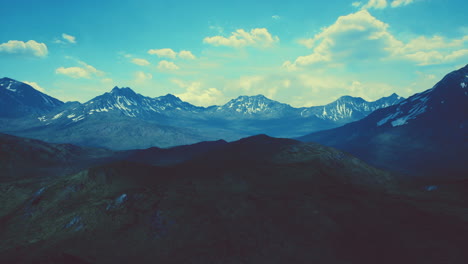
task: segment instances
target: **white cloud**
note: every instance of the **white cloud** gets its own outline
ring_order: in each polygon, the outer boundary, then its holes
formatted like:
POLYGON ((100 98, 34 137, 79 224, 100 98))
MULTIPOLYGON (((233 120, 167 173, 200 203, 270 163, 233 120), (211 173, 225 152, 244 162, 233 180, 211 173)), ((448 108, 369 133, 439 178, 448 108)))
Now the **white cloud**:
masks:
POLYGON ((152 79, 153 78, 152 74, 143 72, 141 71, 137 71, 139 72, 135 72, 135 82, 138 83, 143 83, 147 81, 152 79))
POLYGON ((428 65, 448 63, 468 59, 468 49, 466 49, 466 44, 468 41, 468 35, 458 39, 447 39, 441 36, 436 35, 429 38, 424 36, 417 37, 411 40, 397 51, 396 54, 416 63, 419 65, 428 65))
POLYGON ((281 19, 282 18, 278 15, 274 15, 273 14, 272 19, 277 20, 281 19))
POLYGON ((391 3, 391 7, 395 8, 396 7, 409 5, 409 4, 413 3, 413 0, 395 0, 391 3))
POLYGON ((69 68, 61 67, 57 68, 55 72, 58 74, 65 75, 72 78, 78 79, 82 78, 89 79, 96 76, 103 76, 104 74, 103 72, 98 70, 94 67, 85 63, 85 62, 80 61, 78 62, 81 66, 82 67, 75 66, 77 67, 67 67, 69 68))
POLYGON ((357 7, 362 6, 362 9, 383 9, 388 7, 390 3, 390 7, 394 8, 408 5, 414 2, 414 0, 393 0, 392 2, 385 0, 370 0, 364 5, 363 6, 361 2, 354 2, 353 1, 352 6, 357 7))
POLYGON ((76 42, 76 37, 74 36, 69 35, 65 33, 64 33, 61 35, 63 36, 61 37, 70 43, 75 44, 76 42))
POLYGON ((180 51, 178 55, 179 55, 179 57, 183 59, 192 60, 196 58, 191 52, 192 51, 183 50, 181 51, 180 51))
POLYGON ((147 52, 152 55, 156 55, 161 58, 177 59, 175 58, 178 56, 180 58, 188 60, 192 60, 197 58, 192 54, 192 52, 187 50, 183 50, 178 53, 173 50, 169 48, 166 48, 162 49, 151 49, 147 52))
POLYGON ((35 82, 23 81, 23 83, 25 83, 29 85, 35 89, 43 93, 45 93, 45 89, 40 86, 39 85, 39 84, 35 82))
POLYGON ((305 56, 301 56, 296 59, 295 64, 299 66, 304 66, 322 62, 338 61, 358 59, 360 61, 372 58, 379 58, 392 53, 394 49, 402 46, 401 42, 397 40, 387 31, 388 25, 372 16, 367 10, 362 10, 355 13, 339 17, 334 24, 325 28, 318 34, 313 37, 315 38, 301 40, 300 43, 313 49, 313 53, 305 56))
POLYGON ((217 104, 224 100, 224 96, 222 92, 215 88, 210 88, 202 89, 202 82, 186 82, 176 79, 171 81, 176 84, 180 87, 186 90, 182 93, 175 95, 184 101, 186 101, 198 106, 209 106, 217 104))
POLYGON ((404 55, 407 58, 413 61, 422 66, 426 65, 430 65, 447 63, 454 62, 458 60, 464 60, 464 61, 468 60, 468 49, 457 50, 443 53, 439 51, 420 51, 413 53, 404 55))
POLYGON ((138 58, 134 58, 130 61, 133 63, 140 66, 146 66, 150 65, 150 62, 145 59, 138 58))
POLYGON ((463 47, 468 40, 468 35, 463 37, 459 39, 448 40, 441 36, 436 35, 430 38, 423 36, 418 37, 411 40, 402 48, 402 52, 409 53, 417 51, 426 50, 443 49, 452 48, 463 47))
POLYGON ((370 1, 366 4, 362 6, 362 9, 372 9, 370 8, 378 9, 382 9, 386 8, 388 4, 386 0, 368 0, 370 1))
POLYGON ((174 70, 178 70, 179 68, 175 63, 163 60, 159 62, 157 68, 160 70, 167 70, 171 71, 174 70))
POLYGON ((312 53, 308 55, 298 57, 293 63, 289 61, 284 62, 283 68, 290 71, 297 69, 297 66, 305 66, 320 63, 349 63, 355 61, 377 61, 385 59, 402 60, 407 60, 412 61, 419 65, 424 65, 439 64, 458 61, 466 58, 466 44, 468 41, 468 35, 458 39, 447 39, 441 36, 436 35, 431 37, 421 36, 412 39, 405 43, 399 40, 388 31, 389 25, 373 17, 366 9, 354 13, 339 17, 333 25, 323 28, 322 31, 310 39, 302 39, 298 42, 307 47, 312 49, 312 53))
POLYGON ((244 29, 239 29, 231 33, 231 36, 227 37, 220 36, 206 37, 202 42, 215 46, 225 46, 237 48, 248 46, 263 47, 271 47, 274 43, 279 41, 279 38, 270 34, 266 28, 256 28, 247 33, 244 29))
POLYGON ((298 69, 295 63, 293 63, 290 61, 285 61, 282 66, 282 68, 286 69, 288 71, 294 71, 298 69))
POLYGON ((21 55, 27 55, 39 57, 43 57, 47 56, 48 52, 47 46, 43 43, 39 43, 33 40, 30 40, 26 42, 14 40, 11 40, 6 43, 4 43, 0 44, 0 53, 16 54, 21 55))
POLYGON ((148 52, 148 54, 152 55, 156 55, 159 57, 164 58, 168 58, 175 59, 177 54, 177 53, 172 50, 173 49, 167 48, 163 48, 165 49, 150 49, 148 52))
POLYGON ((310 38, 308 39, 300 39, 297 41, 299 44, 304 46, 308 48, 312 48, 313 47, 315 43, 315 39, 314 38, 310 38))

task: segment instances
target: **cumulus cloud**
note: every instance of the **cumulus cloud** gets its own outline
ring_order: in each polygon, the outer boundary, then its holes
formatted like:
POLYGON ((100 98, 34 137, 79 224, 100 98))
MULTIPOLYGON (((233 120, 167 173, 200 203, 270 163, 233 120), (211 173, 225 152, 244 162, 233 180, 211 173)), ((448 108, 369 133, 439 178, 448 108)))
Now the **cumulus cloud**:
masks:
POLYGON ((151 55, 157 55, 158 57, 163 58, 176 59, 177 55, 180 58, 188 60, 192 60, 196 58, 192 53, 192 52, 187 50, 183 50, 178 53, 173 50, 169 48, 166 48, 162 49, 151 49, 147 52, 151 55))
POLYGON ((273 14, 272 19, 277 20, 281 19, 282 18, 278 15, 274 15, 273 14))
POLYGON ((39 84, 35 82, 23 81, 23 83, 25 83, 29 85, 35 89, 43 93, 45 93, 45 89, 40 86, 39 85, 39 84))
POLYGON ((428 65, 448 63, 454 62, 459 60, 462 61, 468 59, 468 49, 466 49, 466 44, 468 41, 468 35, 458 39, 447 39, 441 36, 436 35, 431 37, 422 36, 412 39, 398 50, 395 52, 399 55, 412 61, 413 61, 419 65, 428 65))
POLYGON ((178 55, 179 55, 179 57, 183 59, 192 60, 196 58, 191 52, 192 51, 183 50, 181 51, 180 51, 178 55))
POLYGON ((244 29, 239 29, 234 32, 228 37, 219 36, 207 37, 202 42, 215 46, 225 46, 237 48, 249 46, 260 47, 271 47, 274 43, 279 41, 279 38, 270 34, 266 28, 256 28, 247 33, 244 29))
POLYGON ((389 30, 389 25, 373 17, 367 10, 363 9, 355 13, 339 17, 334 24, 324 28, 312 38, 299 40, 299 43, 311 49, 312 53, 304 56, 300 56, 293 62, 289 61, 283 62, 283 68, 289 71, 294 70, 298 67, 312 65, 320 63, 330 63, 341 64, 356 61, 377 61, 385 59, 412 61, 419 65, 424 65, 448 63, 462 60, 467 58, 466 45, 468 41, 468 35, 457 39, 449 39, 436 35, 431 37, 421 36, 411 39, 405 43, 394 36, 389 30))
POLYGON ((304 46, 310 49, 311 48, 313 47, 315 43, 315 39, 314 38, 310 38, 308 39, 299 39, 298 42, 299 44, 304 46))
POLYGON ((156 55, 159 57, 164 58, 168 58, 175 59, 177 55, 177 53, 171 49, 169 48, 166 48, 162 49, 150 49, 148 52, 148 54, 152 55, 156 55))
POLYGON ((26 42, 15 40, 10 40, 10 41, 0 44, 0 53, 14 54, 19 55, 34 56, 39 57, 43 57, 47 56, 48 52, 47 46, 43 43, 39 43, 33 40, 30 40, 26 42))
POLYGON ((186 82, 176 79, 171 81, 180 87, 185 89, 184 93, 176 94, 176 96, 183 100, 199 106, 209 106, 217 104, 221 102, 224 98, 223 93, 219 90, 215 88, 202 88, 202 82, 186 82))
POLYGON ((365 10, 360 11, 349 15, 339 17, 333 25, 325 28, 311 39, 307 39, 300 41, 305 45, 313 49, 313 53, 305 56, 301 56, 296 59, 295 64, 302 66, 310 65, 320 62, 328 62, 333 60, 348 59, 357 59, 362 60, 374 57, 380 57, 392 53, 394 49, 403 44, 397 40, 387 31, 388 25, 372 16, 369 12, 365 10))
POLYGON ((358 2, 360 1, 356 2, 353 2, 351 5, 354 7, 358 7, 362 5, 362 2, 358 2))
POLYGON ((103 76, 104 74, 103 72, 98 70, 94 67, 85 63, 86 62, 79 61, 80 66, 70 67, 66 68, 64 67, 60 67, 55 70, 56 74, 66 75, 66 76, 77 79, 83 78, 87 79, 91 79, 92 77, 99 76, 103 76))
POLYGON ((159 62, 157 67, 159 70, 168 71, 178 70, 179 68, 174 62, 166 61, 167 60, 163 60, 159 62))
POLYGON ((145 59, 138 58, 134 58, 130 61, 133 63, 140 66, 146 66, 150 65, 150 62, 145 59))

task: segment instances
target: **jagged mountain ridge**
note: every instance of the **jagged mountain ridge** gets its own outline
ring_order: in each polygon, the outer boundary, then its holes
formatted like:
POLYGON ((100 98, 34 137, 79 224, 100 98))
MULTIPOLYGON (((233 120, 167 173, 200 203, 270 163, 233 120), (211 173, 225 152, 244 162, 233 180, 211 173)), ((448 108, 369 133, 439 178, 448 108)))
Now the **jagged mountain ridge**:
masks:
POLYGON ((278 137, 295 137, 309 132, 332 128, 367 115, 370 110, 387 105, 390 101, 384 98, 375 102, 367 102, 361 98, 343 97, 331 104, 321 107, 297 108, 269 99, 262 95, 250 96, 240 96, 221 106, 199 107, 186 102, 171 94, 154 98, 144 96, 127 87, 123 88, 116 87, 111 90, 84 103, 74 102, 63 103, 50 110, 15 120, 0 120, 0 131, 11 134, 43 140, 56 143, 72 143, 80 145, 116 149, 148 148, 154 146, 163 147, 222 139, 230 141, 257 134, 266 134, 278 137), (333 119, 323 115, 321 111, 325 107, 331 113, 335 113, 333 119), (376 103, 383 100, 387 103, 376 103))
POLYGON ((35 89, 29 85, 9 78, 0 78, 0 117, 7 118, 16 118, 31 115, 38 115, 46 113, 64 104, 63 102, 45 94, 35 89))
POLYGON ((468 157, 465 153, 468 146, 468 65, 448 74, 432 88, 412 96, 393 106, 377 110, 361 120, 333 129, 314 133, 298 138, 303 141, 312 141, 345 150, 376 166, 405 173, 427 177, 441 175, 448 177, 460 177, 468 174, 466 166, 468 162, 468 157))
POLYGON ((202 107, 197 107, 181 100, 177 97, 170 94, 154 98, 147 97, 136 93, 128 87, 122 88, 115 87, 111 91, 98 96, 83 104, 76 104, 71 107, 56 111, 52 114, 37 118, 41 121, 49 124, 55 122, 78 122, 92 115, 101 115, 105 114, 110 115, 124 116, 132 118, 147 119, 161 118, 162 115, 172 115, 176 112, 196 113, 201 111, 202 107))
POLYGON ((401 102, 404 98, 394 93, 388 97, 384 97, 375 101, 369 102, 359 97, 345 96, 340 97, 339 99, 327 105, 306 108, 305 107, 301 113, 302 116, 308 116, 313 115, 325 120, 331 120, 336 122, 345 123, 361 119, 377 109, 384 108, 401 102))
POLYGON ((199 107, 183 101, 179 98, 171 94, 154 98, 147 97, 136 93, 130 88, 122 88, 114 87, 112 91, 99 96, 77 107, 47 116, 40 117, 40 121, 45 122, 67 117, 75 122, 82 120, 87 116, 99 113, 110 113, 145 119, 152 118, 161 118, 165 116, 181 116, 208 119, 212 117, 224 119, 275 119, 287 117, 292 118, 318 118, 340 123, 352 121, 362 118, 374 110, 394 104, 404 99, 396 94, 371 102, 367 101, 359 97, 344 96, 333 102, 324 106, 318 106, 295 108, 287 104, 272 100, 262 95, 250 96, 240 96, 221 106, 199 107))

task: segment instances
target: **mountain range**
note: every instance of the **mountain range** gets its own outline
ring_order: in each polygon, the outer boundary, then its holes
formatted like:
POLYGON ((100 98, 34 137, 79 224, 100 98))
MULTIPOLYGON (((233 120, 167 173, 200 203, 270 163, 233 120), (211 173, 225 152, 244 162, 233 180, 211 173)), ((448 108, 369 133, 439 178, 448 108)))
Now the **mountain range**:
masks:
POLYGON ((297 108, 269 99, 262 95, 252 96, 240 96, 221 106, 199 107, 183 101, 171 94, 154 98, 147 97, 136 93, 130 88, 114 88, 109 92, 96 97, 86 103, 72 102, 65 103, 37 91, 29 85, 4 77, 0 82, 0 100, 16 103, 2 105, 0 109, 0 131, 11 134, 59 143, 67 143, 115 149, 125 149, 146 148, 155 146, 160 147, 189 144, 202 141, 222 139, 232 141, 246 136, 264 133, 280 137, 291 137, 303 135, 309 132, 332 128, 363 118, 375 110, 400 102, 403 98, 395 94, 370 103, 359 97, 344 96, 329 104, 322 106, 297 108), (145 141, 137 140, 144 137, 145 141))
POLYGON ((468 209, 467 150, 468 144, 468 65, 448 74, 431 89, 404 99, 395 95, 372 102, 350 97, 343 97, 329 105, 312 108, 295 108, 261 96, 241 96, 222 106, 196 107, 172 95, 151 98, 140 95, 128 88, 116 88, 83 104, 76 102, 63 103, 11 79, 0 79, 0 98, 11 101, 7 110, 2 103, 0 125, 1 129, 45 139, 50 142, 0 133, 0 263, 7 263, 239 263, 322 263, 339 264, 362 263, 445 263, 468 264, 468 209), (312 133, 296 139, 276 138, 261 134, 232 141, 219 140, 185 144, 204 140, 218 133, 221 139, 266 130, 276 133, 285 133, 317 126, 338 126, 342 122, 343 126, 312 133), (180 146, 165 148, 156 147, 175 143, 180 146), (153 147, 143 149, 130 148, 146 145, 153 147))
POLYGON ((378 167, 427 178, 432 177, 443 177, 447 178, 466 177, 467 173, 468 156, 466 152, 468 148, 468 65, 448 74, 432 88, 412 96, 394 105, 377 110, 361 120, 334 129, 312 133, 298 139, 308 142, 312 141, 345 150, 378 167))

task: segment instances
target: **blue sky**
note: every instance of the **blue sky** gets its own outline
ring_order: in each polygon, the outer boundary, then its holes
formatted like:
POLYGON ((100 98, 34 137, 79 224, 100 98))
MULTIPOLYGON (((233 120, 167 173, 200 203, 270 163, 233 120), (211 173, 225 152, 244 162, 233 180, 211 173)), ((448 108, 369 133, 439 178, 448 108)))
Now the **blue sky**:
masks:
POLYGON ((2 2, 2 22, 0 26, 0 76, 27 82, 50 95, 66 101, 75 100, 83 102, 110 90, 115 86, 129 86, 137 92, 152 97, 173 93, 188 102, 198 105, 222 104, 237 96, 263 94, 268 97, 297 107, 325 104, 343 95, 360 96, 368 100, 374 100, 395 92, 405 97, 430 88, 447 73, 468 63, 468 25, 465 12, 468 8, 466 1, 452 0, 274 1, 175 1, 49 1, 16 0, 2 2))

